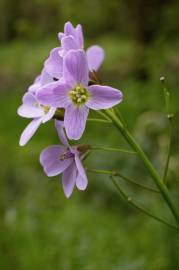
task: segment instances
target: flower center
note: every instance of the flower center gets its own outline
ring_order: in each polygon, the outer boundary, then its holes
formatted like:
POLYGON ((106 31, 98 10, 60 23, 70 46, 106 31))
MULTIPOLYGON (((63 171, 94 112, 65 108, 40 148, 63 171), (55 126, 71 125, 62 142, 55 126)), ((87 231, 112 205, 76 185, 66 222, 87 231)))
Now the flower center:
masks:
POLYGON ((40 105, 40 106, 43 110, 46 115, 49 111, 50 109, 50 107, 48 106, 40 105))
POLYGON ((60 161, 64 161, 66 159, 73 158, 74 156, 74 154, 67 150, 67 151, 63 153, 60 157, 60 161))
POLYGON ((86 88, 82 85, 77 85, 76 87, 71 90, 69 94, 70 94, 70 97, 74 104, 75 103, 77 105, 81 105, 85 104, 88 99, 89 95, 89 94, 86 88))

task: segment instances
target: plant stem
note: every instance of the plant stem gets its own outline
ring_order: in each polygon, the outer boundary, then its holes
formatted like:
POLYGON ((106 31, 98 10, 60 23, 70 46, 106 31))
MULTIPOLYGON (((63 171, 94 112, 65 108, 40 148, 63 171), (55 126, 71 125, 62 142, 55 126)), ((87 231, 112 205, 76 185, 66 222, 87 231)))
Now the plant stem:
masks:
POLYGON ((137 154, 137 153, 133 151, 120 148, 105 147, 94 147, 93 145, 92 150, 106 151, 110 151, 119 152, 130 154, 137 154))
POLYGON ((157 172, 152 164, 144 152, 141 148, 135 141, 131 134, 129 132, 123 125, 120 120, 112 111, 108 110, 106 110, 106 115, 112 120, 114 124, 127 141, 134 151, 136 151, 138 155, 143 162, 148 171, 153 179, 155 183, 161 192, 162 195, 164 199, 172 213, 175 218, 177 223, 179 224, 179 215, 177 210, 170 197, 170 195, 168 189, 161 179, 160 178, 157 172))
POLYGON ((168 150, 166 162, 164 170, 163 181, 166 185, 167 182, 167 175, 169 166, 171 151, 172 135, 172 118, 169 118, 169 137, 168 150))
POLYGON ((154 219, 170 227, 171 228, 178 230, 179 230, 179 227, 176 226, 171 224, 164 220, 152 214, 145 209, 141 207, 135 202, 134 202, 132 198, 127 195, 121 188, 118 184, 116 180, 115 180, 113 176, 111 176, 112 181, 118 192, 124 200, 125 200, 135 208, 141 212, 154 219))
POLYGON ((95 169, 87 168, 87 171, 99 174, 103 174, 107 175, 120 177, 122 179, 140 188, 142 188, 148 191, 152 192, 159 193, 160 191, 151 187, 149 187, 145 185, 141 184, 130 178, 118 172, 113 171, 103 170, 95 169))
POLYGON ((109 120, 108 120, 97 118, 88 118, 87 122, 88 121, 95 122, 99 122, 109 124, 113 123, 109 120))

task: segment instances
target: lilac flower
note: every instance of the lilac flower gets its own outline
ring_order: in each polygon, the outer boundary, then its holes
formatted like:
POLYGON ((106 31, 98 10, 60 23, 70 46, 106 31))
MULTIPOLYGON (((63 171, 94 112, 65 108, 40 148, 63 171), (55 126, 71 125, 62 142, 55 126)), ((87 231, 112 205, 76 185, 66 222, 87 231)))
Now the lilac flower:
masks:
POLYGON ((26 127, 21 136, 19 144, 22 146, 23 146, 29 141, 36 131, 42 122, 43 123, 44 123, 50 120, 53 116, 56 110, 55 108, 46 107, 39 104, 39 103, 34 93, 32 92, 27 92, 23 97, 23 104, 19 107, 18 112, 19 115, 26 118, 31 118, 33 119, 27 127, 26 127))
MULTIPOLYGON (((79 24, 75 27, 69 22, 67 22, 64 27, 64 33, 60 32, 58 35, 59 40, 61 43, 61 47, 57 47, 52 50, 47 60, 46 60, 44 65, 47 72, 53 78, 60 79, 62 78, 63 70, 63 59, 67 53, 71 50, 74 50, 83 49, 84 45, 84 42, 82 26, 79 24)), ((99 46, 95 45, 88 48, 86 52, 87 56, 88 66, 90 71, 94 70, 98 70, 102 63, 104 59, 104 50, 99 46)))
POLYGON ((90 108, 94 110, 107 109, 112 107, 122 101, 122 93, 118 90, 108 86, 94 85, 88 86, 88 65, 85 53, 81 50, 72 50, 64 57, 63 68, 63 82, 55 82, 47 85, 43 87, 38 91, 37 96, 40 103, 46 106, 50 106, 58 108, 65 108, 64 120, 64 124, 68 138, 77 140, 81 137, 84 131, 89 111, 90 108))
POLYGON ((58 132, 60 138, 63 144, 64 145, 55 145, 48 147, 41 152, 40 158, 40 162, 43 167, 45 172, 49 177, 56 176, 63 173, 62 179, 62 183, 65 195, 69 198, 73 190, 75 185, 80 190, 85 190, 87 186, 88 182, 85 171, 81 162, 82 156, 80 152, 78 151, 78 147, 76 146, 71 147, 68 143, 64 131, 62 127, 62 123, 60 121, 56 121, 56 125, 58 132))
POLYGON ((64 51, 64 52, 60 52, 63 53, 60 55, 64 56, 65 50, 66 51, 70 51, 68 50, 75 49, 83 49, 84 47, 84 42, 82 26, 79 24, 75 27, 73 26, 71 22, 66 22, 64 26, 64 33, 61 33, 61 31, 58 35, 59 40, 61 43, 62 48, 64 51))

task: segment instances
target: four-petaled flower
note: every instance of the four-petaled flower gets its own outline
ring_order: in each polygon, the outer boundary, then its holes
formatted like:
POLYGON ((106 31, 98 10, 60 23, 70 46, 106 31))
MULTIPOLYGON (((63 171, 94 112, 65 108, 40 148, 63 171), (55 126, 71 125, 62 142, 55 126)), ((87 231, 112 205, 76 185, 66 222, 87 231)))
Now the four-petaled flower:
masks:
POLYGON ((68 138, 76 140, 80 138, 84 131, 89 111, 89 109, 97 110, 106 109, 110 108, 117 104, 121 102, 123 97, 121 91, 108 86, 94 85, 88 86, 89 78, 88 76, 89 72, 87 60, 85 52, 81 50, 70 50, 64 58, 63 61, 63 81, 59 81, 48 84, 38 90, 37 97, 38 101, 45 106, 48 106, 58 108, 65 108, 64 120, 64 124, 68 138))
POLYGON ((83 154, 78 150, 78 146, 73 146, 73 147, 69 145, 64 132, 63 127, 63 123, 60 121, 56 121, 56 127, 58 131, 59 137, 63 145, 56 145, 50 146, 43 150, 40 156, 40 162, 43 167, 45 172, 49 177, 56 176, 63 173, 62 179, 62 183, 65 195, 69 198, 75 186, 80 190, 85 190, 87 186, 88 182, 85 171, 81 162, 83 158, 83 154))

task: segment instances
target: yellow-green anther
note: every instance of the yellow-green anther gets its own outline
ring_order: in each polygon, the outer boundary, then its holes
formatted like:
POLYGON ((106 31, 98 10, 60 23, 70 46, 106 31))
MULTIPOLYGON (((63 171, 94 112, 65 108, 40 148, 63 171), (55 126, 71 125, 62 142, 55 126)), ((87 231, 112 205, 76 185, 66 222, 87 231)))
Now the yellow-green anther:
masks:
POLYGON ((79 105, 83 105, 87 100, 89 96, 89 94, 87 90, 84 86, 80 85, 78 85, 70 91, 69 95, 71 99, 73 102, 74 103, 79 106, 79 105))

